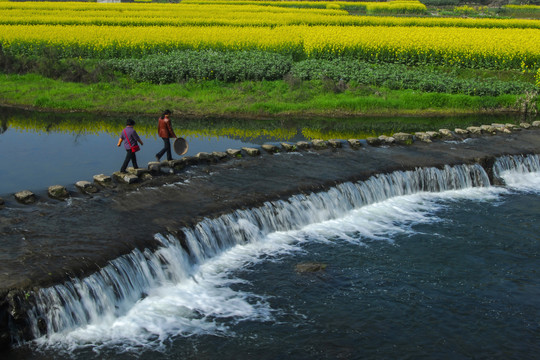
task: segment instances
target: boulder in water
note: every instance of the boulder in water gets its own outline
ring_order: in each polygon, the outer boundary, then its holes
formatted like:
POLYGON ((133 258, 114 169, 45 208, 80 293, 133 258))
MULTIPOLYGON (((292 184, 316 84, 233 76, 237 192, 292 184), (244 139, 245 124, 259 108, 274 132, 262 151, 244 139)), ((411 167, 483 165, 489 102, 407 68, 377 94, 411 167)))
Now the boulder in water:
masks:
POLYGON ((75 185, 80 191, 84 193, 89 194, 95 193, 99 191, 99 189, 91 183, 87 181, 79 181, 75 183, 75 185))
POLYGON ((497 130, 494 126, 490 125, 481 125, 480 127, 482 131, 491 134, 496 134, 497 130))
POLYGON ((417 139, 424 142, 431 143, 432 141, 432 137, 428 134, 425 132, 416 132, 415 135, 416 139, 417 139))
POLYGON ((408 133, 404 133, 400 132, 401 133, 397 133, 393 134, 393 137, 397 143, 404 145, 411 145, 414 141, 413 135, 408 133))
POLYGON ((333 148, 341 148, 342 146, 342 142, 340 140, 336 139, 330 139, 329 141, 328 139, 328 144, 333 148))
POLYGON ((207 152, 200 152, 195 155, 195 157, 199 163, 204 162, 211 162, 214 160, 215 160, 212 154, 207 152))
POLYGON ((260 150, 256 148, 243 147, 242 150, 244 150, 248 155, 252 156, 256 156, 260 155, 260 150))
POLYGON ((439 133, 440 133, 442 137, 447 138, 454 138, 454 136, 451 130, 447 129, 439 129, 439 133))
POLYGON ((222 160, 228 157, 227 153, 225 152, 218 151, 214 151, 213 153, 212 151, 212 155, 215 159, 219 160, 222 160))
POLYGON ((311 273, 315 272, 324 271, 328 265, 324 263, 312 262, 307 262, 305 263, 301 263, 297 264, 295 268, 297 272, 302 273, 311 273))
POLYGON ((139 181, 139 179, 136 175, 127 173, 118 172, 114 172, 113 175, 118 181, 123 182, 129 184, 135 183, 139 181))
POLYGON ((377 137, 370 137, 366 138, 367 143, 372 146, 378 146, 382 144, 382 140, 377 137))
POLYGON ((130 167, 126 169, 129 174, 132 174, 138 177, 142 176, 144 174, 149 172, 149 170, 148 169, 140 168, 134 168, 130 167))
POLYGON ((48 188, 48 193, 49 197, 56 199, 61 200, 67 199, 69 197, 69 193, 65 187, 60 185, 53 185, 48 188))
POLYGON ((275 153, 279 152, 279 148, 276 146, 272 144, 263 144, 262 146, 263 150, 267 151, 269 153, 275 153))
POLYGON ((14 194, 15 199, 19 202, 23 204, 31 204, 36 202, 37 200, 35 194, 28 190, 24 190, 14 194))
POLYGON ((113 184, 112 183, 112 179, 111 177, 104 174, 93 175, 93 180, 98 183, 105 186, 113 184))
POLYGON ((318 150, 322 149, 326 149, 328 147, 328 143, 325 141, 321 139, 314 139, 312 142, 312 144, 313 148, 318 150))
POLYGON ((281 143, 282 148, 287 152, 297 151, 297 146, 293 144, 285 143, 281 143))
POLYGON ((239 149, 227 149, 226 153, 232 157, 241 157, 241 150, 239 149))
POLYGON ((359 139, 348 139, 348 142, 351 148, 356 149, 360 148, 362 145, 359 139))
MULTIPOLYGON (((156 173, 160 171, 161 163, 156 161, 152 162, 149 162, 148 165, 148 170, 151 172, 156 173)), ((177 161, 176 159, 175 161, 177 161)))

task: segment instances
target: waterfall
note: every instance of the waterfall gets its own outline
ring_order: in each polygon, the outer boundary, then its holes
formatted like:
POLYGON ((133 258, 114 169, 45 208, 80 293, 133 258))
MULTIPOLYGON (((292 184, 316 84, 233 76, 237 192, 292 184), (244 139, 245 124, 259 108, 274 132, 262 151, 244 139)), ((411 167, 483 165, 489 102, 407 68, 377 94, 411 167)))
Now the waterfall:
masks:
MULTIPOLYGON (((83 279, 74 279, 62 284, 39 290, 35 295, 36 303, 28 315, 34 337, 49 336, 100 322, 104 319, 122 316, 138 301, 143 298, 153 289, 166 284, 178 284, 192 277, 198 268, 214 257, 235 246, 261 240, 273 232, 295 230, 311 224, 342 217, 353 209, 383 201, 393 197, 423 192, 437 192, 490 186, 488 177, 482 166, 468 165, 446 166, 442 169, 432 168, 420 168, 410 171, 401 171, 373 176, 365 181, 353 183, 349 182, 338 185, 325 192, 295 195, 285 200, 267 202, 258 208, 237 210, 214 219, 206 218, 191 228, 182 228, 177 237, 172 234, 156 234, 155 238, 162 245, 156 250, 134 250, 130 253, 114 260, 97 272, 83 279)), ((503 160, 502 165, 511 160, 503 160)))
POLYGON ((495 177, 499 180, 504 181, 504 175, 509 172, 520 174, 527 174, 536 172, 540 172, 540 157, 534 153, 530 155, 506 156, 499 157, 495 162, 493 166, 493 172, 495 177))

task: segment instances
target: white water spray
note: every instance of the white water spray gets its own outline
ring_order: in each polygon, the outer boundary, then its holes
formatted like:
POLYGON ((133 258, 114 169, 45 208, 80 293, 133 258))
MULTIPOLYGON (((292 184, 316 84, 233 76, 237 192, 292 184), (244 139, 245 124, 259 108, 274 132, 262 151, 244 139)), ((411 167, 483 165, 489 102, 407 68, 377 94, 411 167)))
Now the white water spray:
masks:
MULTIPOLYGON (((184 247, 173 235, 155 235, 162 246, 154 252, 136 250, 115 260, 93 275, 41 290, 37 294, 37 304, 28 316, 33 325, 33 332, 38 341, 47 344, 59 342, 82 343, 108 341, 125 343, 127 338, 134 342, 153 337, 159 342, 172 334, 218 333, 225 330, 216 319, 246 318, 262 320, 271 319, 271 310, 262 298, 232 290, 229 285, 242 280, 229 278, 226 274, 249 262, 255 262, 260 254, 294 251, 294 242, 298 240, 298 233, 289 238, 275 234, 303 229, 309 231, 317 228, 317 224, 345 218, 355 212, 356 218, 363 207, 397 197, 418 193, 447 191, 490 186, 487 175, 480 165, 460 165, 441 169, 431 168, 374 176, 363 182, 341 184, 325 192, 291 196, 287 201, 268 202, 255 209, 235 211, 214 219, 205 219, 192 228, 182 229, 184 247), (157 307, 155 312, 144 311, 149 307, 157 307), (41 322, 47 329, 37 326, 41 322)), ((408 211, 400 204, 401 211, 408 211)))
POLYGON ((520 190, 531 191, 536 191, 540 190, 540 156, 533 154, 529 155, 509 156, 504 156, 497 159, 493 167, 494 177, 495 177, 509 187, 520 190))

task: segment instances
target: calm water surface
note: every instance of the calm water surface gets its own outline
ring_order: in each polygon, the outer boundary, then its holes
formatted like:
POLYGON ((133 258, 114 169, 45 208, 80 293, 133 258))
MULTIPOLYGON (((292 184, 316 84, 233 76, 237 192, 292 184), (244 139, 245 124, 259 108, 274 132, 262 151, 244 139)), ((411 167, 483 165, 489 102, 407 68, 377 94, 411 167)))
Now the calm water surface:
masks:
MULTIPOLYGON (((51 185, 62 185, 72 189, 74 183, 81 180, 91 181, 94 175, 103 173, 109 175, 119 170, 125 156, 124 148, 115 146, 128 116, 105 116, 75 113, 70 114, 42 113, 12 109, 0 108, 0 197, 22 190, 41 191, 51 185)), ((274 121, 221 119, 187 120, 173 114, 172 119, 176 134, 188 140, 189 150, 186 156, 193 156, 200 152, 224 151, 230 148, 259 146, 266 142, 296 142, 302 140, 340 138, 338 139, 358 138, 400 131, 436 130, 440 128, 450 128, 496 122, 515 122, 519 119, 507 117, 502 118, 486 117, 406 118, 319 119, 303 120, 287 119, 274 121)), ((134 117, 137 123, 135 128, 145 144, 137 155, 139 166, 145 166, 163 146, 163 141, 156 135, 157 117, 134 117)))

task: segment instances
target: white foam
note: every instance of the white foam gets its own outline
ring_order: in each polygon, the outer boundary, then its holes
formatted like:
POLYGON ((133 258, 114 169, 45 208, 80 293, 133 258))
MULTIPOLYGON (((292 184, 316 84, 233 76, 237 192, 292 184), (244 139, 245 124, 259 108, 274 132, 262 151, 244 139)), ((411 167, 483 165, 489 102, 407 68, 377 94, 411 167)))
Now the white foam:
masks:
MULTIPOLYGON (((436 213, 450 201, 469 199, 483 201, 496 199, 506 189, 499 187, 471 187, 476 183, 465 175, 473 176, 479 168, 462 166, 455 169, 447 168, 443 170, 429 169, 374 177, 359 185, 343 184, 323 194, 297 195, 288 200, 265 204, 259 209, 241 210, 218 219, 203 221, 190 231, 184 231, 190 254, 185 253, 177 239, 156 236, 163 246, 154 253, 135 253, 107 267, 107 276, 96 277, 105 293, 95 297, 92 291, 70 291, 82 283, 43 291, 44 297, 40 314, 47 314, 49 323, 61 317, 57 330, 52 329, 49 334, 35 341, 42 346, 70 350, 82 347, 120 347, 125 350, 135 346, 161 347, 167 339, 176 336, 190 336, 202 334, 229 335, 231 330, 225 324, 248 320, 257 321, 272 321, 274 311, 264 296, 248 292, 249 285, 237 275, 237 270, 243 270, 262 261, 275 260, 303 251, 303 245, 307 242, 319 241, 331 244, 340 241, 344 241, 362 245, 368 240, 392 240, 394 235, 412 232, 415 224, 441 221, 436 213), (76 310, 60 309, 62 313, 49 310, 51 302, 64 305, 64 299, 53 299, 48 296, 67 295, 74 299, 76 310), (108 284, 117 280, 121 290, 127 292, 119 299, 114 299, 117 286, 108 284), (437 192, 436 189, 462 189, 437 192), (146 296, 138 301, 141 292, 146 292, 146 296), (416 189, 435 189, 420 192, 416 189)), ((484 175, 478 171, 479 185, 485 184, 484 175)))
POLYGON ((540 172, 536 172, 524 173, 513 171, 505 171, 500 174, 500 176, 504 181, 507 187, 520 191, 525 191, 540 192, 540 172))
MULTIPOLYGON (((192 269, 192 276, 176 284, 168 283, 152 290, 122 315, 104 317, 88 325, 69 331, 57 333, 37 341, 41 345, 71 349, 91 345, 95 347, 120 347, 124 350, 133 346, 163 347, 163 342, 174 336, 190 336, 203 334, 224 335, 230 332, 224 321, 272 321, 273 311, 264 297, 244 291, 234 290, 234 285, 245 284, 244 280, 233 275, 235 271, 268 259, 286 256, 302 251, 302 243, 316 241, 330 242, 341 241, 353 242, 362 245, 365 240, 391 240, 394 235, 411 232, 413 224, 436 222, 441 220, 435 214, 448 201, 456 201, 462 199, 490 200, 495 198, 504 188, 487 188, 476 188, 438 193, 427 192, 396 197, 349 211, 344 217, 307 225, 301 229, 292 231, 273 232, 255 241, 237 245, 203 262, 192 269)), ((243 223, 239 226, 247 227, 255 225, 243 223)))
POLYGON ((507 191, 503 188, 488 187, 490 188, 470 188, 462 190, 452 190, 439 193, 425 192, 409 195, 396 197, 383 201, 352 210, 345 217, 308 225, 299 232, 293 232, 295 238, 300 239, 308 238, 323 241, 327 241, 339 239, 364 245, 364 240, 384 240, 391 241, 395 234, 414 233, 412 227, 417 224, 441 221, 435 214, 448 202, 467 199, 478 201, 486 201, 498 199, 500 194, 507 191))

